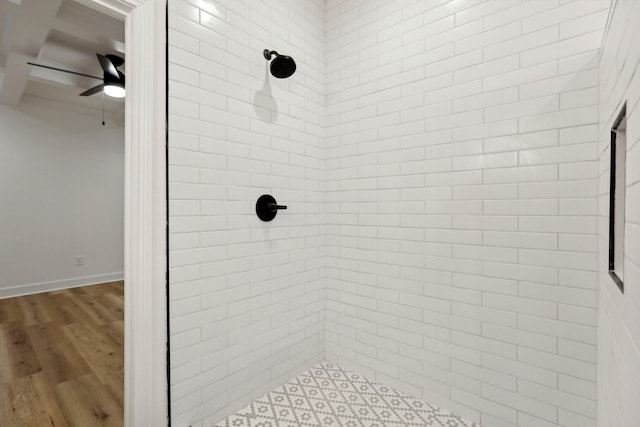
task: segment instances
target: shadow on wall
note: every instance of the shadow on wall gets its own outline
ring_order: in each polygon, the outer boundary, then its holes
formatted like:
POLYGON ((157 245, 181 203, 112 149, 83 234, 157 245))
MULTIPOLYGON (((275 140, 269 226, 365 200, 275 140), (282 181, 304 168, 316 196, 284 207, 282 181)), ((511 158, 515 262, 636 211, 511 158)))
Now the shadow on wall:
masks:
POLYGON ((271 87, 269 83, 269 64, 268 61, 265 65, 265 80, 261 89, 254 94, 253 103, 254 109, 258 118, 265 122, 272 123, 276 122, 278 115, 278 106, 272 94, 271 87))

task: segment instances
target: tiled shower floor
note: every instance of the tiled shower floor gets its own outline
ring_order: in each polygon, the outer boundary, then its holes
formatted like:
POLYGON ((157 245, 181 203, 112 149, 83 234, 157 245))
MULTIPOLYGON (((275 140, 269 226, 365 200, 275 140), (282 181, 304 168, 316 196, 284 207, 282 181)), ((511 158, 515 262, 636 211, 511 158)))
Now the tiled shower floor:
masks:
POLYGON ((369 380, 354 372, 344 370, 334 364, 325 362, 317 365, 287 383, 255 401, 219 423, 214 427, 389 427, 412 426, 454 427, 480 427, 479 425, 384 385, 369 380))

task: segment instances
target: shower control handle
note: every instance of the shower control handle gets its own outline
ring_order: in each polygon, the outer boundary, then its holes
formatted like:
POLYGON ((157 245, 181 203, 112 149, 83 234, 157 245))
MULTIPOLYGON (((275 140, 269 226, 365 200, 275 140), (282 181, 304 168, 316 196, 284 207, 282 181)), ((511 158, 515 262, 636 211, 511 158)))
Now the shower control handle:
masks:
POLYGON ((273 209, 278 210, 286 210, 287 208, 287 206, 285 205, 278 205, 273 203, 269 203, 268 206, 273 209))
POLYGON ((274 219, 277 214, 278 210, 286 210, 288 206, 284 205, 278 205, 275 199, 270 195, 265 194, 259 197, 256 203, 256 207, 255 208, 257 216, 263 221, 268 222, 274 219))

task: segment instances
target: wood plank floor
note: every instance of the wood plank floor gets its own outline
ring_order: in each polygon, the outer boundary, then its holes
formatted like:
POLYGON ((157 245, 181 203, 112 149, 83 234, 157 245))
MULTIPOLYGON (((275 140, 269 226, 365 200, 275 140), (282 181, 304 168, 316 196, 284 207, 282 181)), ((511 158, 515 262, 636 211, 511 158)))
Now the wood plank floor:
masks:
POLYGON ((0 299, 0 426, 15 427, 87 427, 100 426, 123 427, 124 333, 124 285, 121 281, 7 299, 0 299))

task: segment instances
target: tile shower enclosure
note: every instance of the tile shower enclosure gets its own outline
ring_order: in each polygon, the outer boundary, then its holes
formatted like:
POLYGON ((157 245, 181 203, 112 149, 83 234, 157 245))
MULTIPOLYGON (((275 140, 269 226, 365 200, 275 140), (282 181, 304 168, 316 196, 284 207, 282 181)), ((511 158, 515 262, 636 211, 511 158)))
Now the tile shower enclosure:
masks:
MULTIPOLYGON (((599 157, 606 163, 598 143, 598 97, 600 53, 611 4, 610 0, 241 0, 169 0, 169 163, 171 367, 172 426, 208 427, 325 359, 489 427, 596 426, 596 339, 598 264, 599 157), (274 79, 261 52, 266 48, 294 57, 298 69, 290 79, 274 79), (255 216, 255 200, 267 193, 289 207, 269 223, 262 222, 255 216)), ((626 5, 632 15, 639 8, 626 5)))

